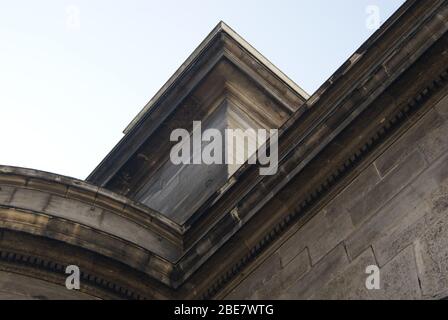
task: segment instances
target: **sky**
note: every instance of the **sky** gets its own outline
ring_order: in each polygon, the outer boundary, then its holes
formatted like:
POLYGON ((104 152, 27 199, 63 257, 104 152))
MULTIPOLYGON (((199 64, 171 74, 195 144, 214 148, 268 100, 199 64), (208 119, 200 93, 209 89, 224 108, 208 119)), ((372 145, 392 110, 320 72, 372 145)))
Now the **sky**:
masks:
POLYGON ((123 136, 122 131, 216 25, 220 20, 224 21, 301 87, 310 94, 316 91, 397 8, 403 4, 404 0, 192 0, 185 1, 123 0, 38 0, 0 0, 0 164, 31 168, 83 179, 92 171, 123 136))

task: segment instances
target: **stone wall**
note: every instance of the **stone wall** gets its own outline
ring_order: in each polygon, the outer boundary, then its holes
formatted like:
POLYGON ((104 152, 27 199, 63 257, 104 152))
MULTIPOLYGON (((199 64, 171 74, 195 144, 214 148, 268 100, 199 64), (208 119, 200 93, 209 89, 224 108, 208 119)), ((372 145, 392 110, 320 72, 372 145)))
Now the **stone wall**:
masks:
POLYGON ((228 294, 226 299, 269 299, 273 298, 296 299, 420 299, 445 298, 448 294, 448 97, 444 97, 371 164, 346 188, 323 209, 287 240, 276 244, 278 248, 228 294), (365 284, 367 276, 365 268, 370 265, 376 265, 380 268, 381 290, 367 290, 365 284))
MULTIPOLYGON (((121 298, 139 299, 143 298, 164 299, 171 297, 172 292, 167 288, 170 284, 173 265, 169 260, 175 261, 181 253, 179 246, 163 234, 174 235, 175 224, 163 217, 159 213, 119 195, 76 179, 30 169, 0 166, 0 297, 11 297, 16 294, 22 298, 45 297, 51 299, 56 297, 59 291, 61 299, 70 297, 70 293, 65 287, 65 266, 76 265, 81 269, 81 297, 88 296, 106 299, 121 298), (9 296, 4 293, 10 290, 14 280, 18 283, 9 296), (29 278, 37 279, 29 282, 29 292, 25 285, 29 278), (40 286, 43 294, 37 293, 40 286), (164 283, 155 282, 154 278, 164 283)), ((73 298, 80 296, 73 293, 73 298)))
POLYGON ((97 299, 96 297, 74 290, 69 291, 63 286, 34 278, 14 273, 0 271, 0 300, 90 300, 97 299))

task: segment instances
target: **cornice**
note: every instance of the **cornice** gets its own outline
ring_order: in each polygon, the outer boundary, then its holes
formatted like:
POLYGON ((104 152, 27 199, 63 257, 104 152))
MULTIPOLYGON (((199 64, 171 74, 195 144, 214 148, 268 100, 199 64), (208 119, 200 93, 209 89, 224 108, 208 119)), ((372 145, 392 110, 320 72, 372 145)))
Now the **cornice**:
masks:
MULTIPOLYGON (((226 271, 221 272, 221 276, 210 286, 204 292, 200 299, 223 298, 230 291, 232 282, 239 283, 238 278, 241 274, 240 281, 273 252, 279 245, 272 247, 274 243, 282 243, 282 239, 286 239, 307 222, 345 187, 369 164, 399 136, 431 109, 427 106, 436 104, 427 102, 438 98, 446 96, 448 80, 448 68, 438 76, 433 78, 433 82, 416 94, 414 98, 407 104, 396 110, 395 114, 388 119, 371 135, 366 137, 365 142, 362 146, 347 157, 345 162, 326 177, 317 187, 306 193, 303 200, 293 207, 285 204, 282 211, 287 213, 277 222, 263 220, 271 226, 269 230, 264 230, 258 242, 244 240, 243 234, 238 236, 239 241, 244 243, 247 253, 226 271)), ((278 198, 277 203, 284 199, 278 198)))
MULTIPOLYGON (((340 190, 356 177, 362 170, 364 163, 369 163, 398 135, 402 129, 405 130, 428 110, 433 103, 427 102, 446 95, 446 86, 448 79, 448 68, 439 74, 432 77, 427 86, 421 88, 406 105, 394 106, 395 112, 386 118, 377 119, 383 122, 372 135, 365 136, 365 142, 342 161, 342 165, 335 168, 333 172, 320 179, 321 183, 314 188, 308 188, 304 196, 296 195, 301 198, 295 206, 288 204, 284 196, 277 196, 267 206, 271 212, 278 216, 276 210, 283 212, 283 219, 268 218, 265 213, 266 219, 258 220, 259 226, 266 223, 272 227, 268 230, 259 231, 259 237, 251 236, 258 227, 251 227, 249 231, 241 231, 236 237, 232 245, 229 239, 229 245, 232 249, 226 248, 221 251, 235 250, 238 242, 242 248, 241 254, 237 260, 237 254, 228 259, 237 262, 219 271, 220 276, 215 278, 211 275, 209 281, 213 283, 206 288, 197 290, 198 296, 189 296, 193 298, 200 297, 204 299, 221 298, 258 265, 282 243, 282 239, 287 239, 286 234, 296 231, 319 211, 340 190)), ((222 259, 222 255, 215 258, 222 259)))
POLYGON ((103 299, 163 299, 174 298, 173 293, 168 286, 164 286, 160 283, 116 260, 101 256, 76 246, 23 232, 0 229, 0 270, 18 274, 52 283, 61 286, 61 290, 65 290, 65 281, 67 276, 65 270, 68 265, 76 265, 80 268, 81 286, 80 291, 94 298, 103 299))
POLYGON ((0 166, 0 184, 23 187, 31 189, 36 189, 65 197, 69 199, 83 201, 95 206, 101 207, 105 209, 111 210, 123 217, 152 230, 159 235, 171 240, 175 244, 180 244, 179 240, 183 231, 182 227, 159 212, 123 196, 81 180, 69 177, 32 169, 8 166, 0 166))
MULTIPOLYGON (((421 108, 428 97, 447 84, 446 56, 440 57, 435 54, 446 48, 448 24, 448 0, 427 2, 409 1, 391 18, 394 23, 387 23, 373 40, 360 51, 302 106, 292 116, 280 130, 279 147, 279 174, 269 177, 259 177, 257 166, 243 165, 229 180, 222 190, 213 196, 186 226, 181 226, 153 210, 101 188, 73 179, 27 169, 0 167, 0 185, 22 190, 35 190, 101 208, 117 216, 125 222, 129 220, 155 235, 179 255, 171 261, 127 239, 120 239, 112 232, 90 227, 83 221, 73 221, 49 214, 44 208, 29 209, 11 206, 7 199, 2 206, 3 228, 26 232, 50 238, 89 250, 126 264, 177 290, 181 297, 212 298, 229 284, 251 262, 262 254, 283 233, 300 219, 309 219, 316 205, 335 190, 344 178, 357 171, 360 163, 399 128, 408 117, 421 108), (415 95, 408 101, 395 101, 390 91, 399 80, 406 78, 407 74, 428 61, 430 65, 420 78, 416 79, 415 95), (82 238, 70 239, 70 233, 48 231, 49 220, 61 230, 82 230, 82 238), (334 152, 323 170, 306 170, 319 162, 320 157, 334 152), (345 139, 354 138, 345 149, 338 149, 338 139, 345 139), (363 129, 364 135, 348 136, 349 128, 363 129), (309 182, 299 189, 295 184, 303 180, 309 182), (124 254, 132 251, 135 261, 124 254), (371 113, 369 123, 362 117, 371 113), (231 212, 238 212, 239 219, 235 219, 231 212), (442 73, 434 73, 435 66, 442 73), (229 258, 225 261, 219 260, 224 256, 229 258), (377 104, 382 99, 387 103, 377 104)), ((238 99, 244 98, 236 92, 224 91, 238 99)), ((131 131, 140 129, 137 124, 131 131)))
MULTIPOLYGON (((346 128, 362 113, 397 79, 416 62, 418 58, 439 40, 448 30, 443 18, 448 16, 446 2, 438 1, 439 5, 429 6, 421 5, 410 8, 416 10, 426 9, 427 11, 418 15, 422 18, 419 25, 411 14, 406 16, 407 23, 412 23, 412 29, 407 29, 398 42, 388 35, 389 39, 379 39, 379 41, 391 41, 388 50, 381 53, 375 52, 365 52, 357 62, 364 65, 367 58, 371 67, 367 68, 361 79, 353 77, 351 73, 357 71, 353 65, 343 73, 352 85, 342 84, 346 90, 337 91, 338 95, 334 95, 334 87, 341 85, 337 82, 324 91, 316 93, 319 97, 307 102, 280 131, 279 146, 280 163, 278 175, 267 177, 262 177, 258 175, 256 166, 243 165, 231 178, 224 194, 218 195, 212 206, 207 205, 202 219, 197 219, 191 227, 193 238, 185 237, 186 247, 192 246, 191 250, 201 252, 196 254, 194 265, 199 266, 207 260, 261 210, 289 183, 313 161, 346 128), (201 238, 194 237, 202 227, 208 229, 207 234, 201 238), (235 220, 231 212, 238 212, 239 219, 235 220), (216 217, 217 221, 210 223, 211 217, 216 217), (327 94, 331 96, 335 100, 328 100, 327 94), (433 35, 428 38, 428 31, 433 35), (371 60, 372 55, 375 59, 371 60)), ((198 267, 186 267, 192 264, 191 255, 187 260, 178 262, 182 270, 188 270, 191 275, 198 267)), ((286 207, 287 199, 281 199, 280 204, 286 210, 291 209, 286 207)), ((307 196, 309 200, 319 193, 318 190, 307 196)), ((320 191, 333 180, 329 178, 320 191)), ((350 158, 345 161, 349 167, 350 158)), ((375 46, 370 50, 379 51, 375 46)), ((338 167, 335 176, 340 171, 338 167)))

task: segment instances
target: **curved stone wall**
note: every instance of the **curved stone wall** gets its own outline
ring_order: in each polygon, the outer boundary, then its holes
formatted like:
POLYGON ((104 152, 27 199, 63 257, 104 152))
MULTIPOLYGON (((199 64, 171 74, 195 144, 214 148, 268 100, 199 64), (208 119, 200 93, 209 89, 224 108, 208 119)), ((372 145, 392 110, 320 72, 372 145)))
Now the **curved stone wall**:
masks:
POLYGON ((177 232, 178 226, 151 209, 139 205, 123 197, 81 181, 48 173, 27 169, 2 166, 0 170, 0 229, 23 233, 61 242, 68 245, 80 248, 111 259, 170 285, 169 274, 172 268, 172 262, 177 260, 181 251, 175 239, 168 238, 177 232))

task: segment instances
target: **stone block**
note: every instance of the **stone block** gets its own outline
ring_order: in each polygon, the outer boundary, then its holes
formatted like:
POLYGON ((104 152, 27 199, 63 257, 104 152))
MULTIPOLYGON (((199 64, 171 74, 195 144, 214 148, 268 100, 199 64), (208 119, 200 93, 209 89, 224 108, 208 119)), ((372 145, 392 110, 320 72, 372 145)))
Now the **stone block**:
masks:
POLYGON ((276 299, 280 297, 291 285, 302 277, 311 269, 311 265, 309 255, 307 250, 305 249, 290 262, 286 267, 282 268, 276 272, 274 276, 268 281, 264 283, 262 287, 257 290, 253 296, 253 298, 258 299, 276 299))
POLYGON ((448 120, 444 120, 446 121, 441 125, 433 128, 425 137, 425 138, 417 142, 417 144, 420 148, 424 154, 426 159, 429 163, 433 162, 446 152, 448 152, 448 120))
POLYGON ((392 246, 392 238, 397 234, 404 230, 423 217, 429 211, 427 203, 421 201, 412 187, 408 187, 387 204, 374 216, 353 233, 346 241, 347 250, 351 259, 355 258, 370 246, 374 244, 375 251, 380 265, 383 265, 404 248, 402 246, 406 247, 413 242, 404 241, 401 243, 392 246), (393 253, 390 256, 389 252, 393 253))
POLYGON ((96 228, 99 228, 102 217, 103 210, 83 203, 78 201, 57 196, 52 196, 49 202, 47 207, 45 208, 45 212, 52 215, 70 220, 85 225, 96 228))
POLYGON ((344 246, 341 244, 332 251, 317 264, 313 266, 311 270, 300 279, 291 285, 291 286, 285 293, 281 295, 281 298, 286 299, 307 299, 311 298, 313 294, 323 288, 326 284, 339 275, 339 273, 345 269, 349 263, 344 246))
POLYGON ((34 190, 22 189, 17 189, 14 194, 10 202, 10 206, 18 208, 31 210, 39 212, 44 210, 47 205, 49 201, 50 196, 49 194, 34 190))
POLYGON ((99 229, 136 244, 153 252, 164 257, 169 260, 173 261, 179 258, 178 254, 178 250, 175 249, 175 245, 168 240, 161 237, 142 226, 134 222, 124 218, 110 211, 102 211, 102 214, 98 217, 99 221, 99 229))
POLYGON ((0 185, 19 186, 25 186, 27 182, 27 178, 21 175, 9 174, 10 173, 4 174, 5 173, 0 173, 0 185))
POLYGON ((125 203, 120 201, 112 200, 108 195, 107 197, 101 194, 98 194, 95 200, 95 206, 98 206, 106 210, 109 210, 117 212, 122 212, 124 209, 125 203))
MULTIPOLYGON (((425 228, 425 216, 430 210, 428 203, 423 202, 410 209, 407 216, 404 216, 401 221, 394 221, 390 228, 389 228, 383 234, 373 245, 379 265, 382 266, 389 262, 391 259, 404 249, 410 245, 421 235, 425 228)), ((403 205, 400 207, 408 207, 410 206, 403 205)), ((391 211, 391 215, 393 215, 394 211, 391 211)), ((398 215, 403 216, 403 213, 398 215)))
POLYGON ((403 189, 423 171, 426 166, 426 162, 421 153, 417 150, 412 153, 397 167, 361 199, 352 206, 349 210, 354 225, 357 226, 373 215, 386 203, 396 195, 403 189))
MULTIPOLYGON (((414 197, 413 201, 415 205, 410 212, 408 216, 420 216, 424 214, 420 219, 411 224, 406 223, 400 223, 390 235, 381 239, 374 244, 376 254, 379 262, 383 263, 395 255, 404 248, 423 236, 434 224, 444 219, 448 212, 448 178, 442 181, 436 182, 440 175, 435 174, 438 170, 430 170, 428 175, 422 176, 416 183, 415 187, 419 192, 420 197, 414 197), (414 212, 417 214, 412 214, 414 212)), ((443 161, 439 163, 439 169, 444 170, 445 165, 443 161)), ((406 222, 410 220, 409 218, 403 221, 406 222)))
POLYGON ((327 205, 326 210, 326 218, 332 223, 338 220, 340 216, 347 214, 347 209, 351 207, 354 203, 358 201, 362 198, 380 181, 380 177, 376 169, 373 164, 372 164, 363 171, 343 190, 327 205))
POLYGON ((419 145, 427 146, 424 151, 431 152, 430 147, 433 137, 438 135, 439 133, 437 129, 444 126, 446 122, 435 110, 431 110, 411 128, 396 142, 385 151, 375 162, 375 164, 381 176, 385 176, 394 168, 402 163, 410 154, 416 150, 419 145))
POLYGON ((382 265, 386 263, 393 257, 419 237, 427 224, 426 220, 434 219, 437 220, 438 213, 437 206, 443 206, 444 189, 448 186, 448 155, 445 155, 434 163, 407 187, 388 203, 375 215, 353 233, 346 241, 347 249, 350 257, 354 258, 371 245, 373 244, 378 262, 382 265))
POLYGON ((96 192, 92 192, 91 190, 87 190, 85 189, 72 186, 70 186, 67 191, 67 193, 66 197, 69 198, 79 200, 88 203, 94 203, 96 195, 96 192))
POLYGON ((311 258, 313 264, 317 263, 323 257, 334 248, 352 232, 354 228, 350 217, 347 213, 339 215, 339 219, 329 219, 327 209, 325 208, 316 215, 301 228, 280 247, 278 251, 281 261, 283 267, 287 266, 289 262, 307 247, 309 248, 311 258))
POLYGON ((430 227, 426 229, 424 234, 421 238, 417 240, 415 246, 417 262, 422 288, 423 295, 432 297, 444 293, 448 294, 448 211, 445 207, 444 213, 439 221, 433 223, 430 227))
POLYGON ((384 300, 417 300, 422 298, 421 293, 418 276, 415 256, 413 246, 409 246, 380 270, 381 288, 379 291, 371 291, 371 293, 375 294, 377 298, 384 300))
POLYGON ((15 189, 14 187, 5 186, 1 185, 3 186, 0 186, 0 204, 3 205, 9 204, 9 202, 15 189))
POLYGON ((341 216, 336 222, 335 220, 332 224, 326 223, 325 228, 318 231, 309 242, 308 248, 309 248, 312 263, 314 264, 321 260, 324 256, 339 244, 351 234, 354 229, 350 216, 347 214, 341 216))
POLYGON ((14 273, 0 271, 0 299, 25 300, 86 300, 97 299, 94 297, 76 290, 69 291, 62 285, 14 273))
POLYGON ((340 274, 319 290, 312 296, 312 299, 327 300, 365 300, 372 299, 371 291, 367 289, 365 284, 368 276, 366 273, 366 268, 371 265, 376 265, 375 256, 370 248, 365 251, 356 259, 349 264, 340 274))
POLYGON ((298 230, 288 239, 285 241, 277 251, 279 255, 281 264, 284 267, 288 265, 298 254, 304 250, 309 242, 313 240, 313 235, 320 231, 318 230, 326 229, 326 222, 323 218, 324 214, 320 213, 314 217, 298 230))
POLYGON ((448 117, 448 95, 447 95, 439 101, 435 106, 435 108, 439 114, 444 115, 442 116, 448 117))
MULTIPOLYGON (((280 258, 276 252, 263 262, 242 281, 226 298, 230 300, 240 300, 255 299, 257 295, 261 295, 261 289, 263 289, 264 285, 269 282, 276 274, 281 268, 280 262, 280 258)), ((279 282, 274 282, 270 285, 275 285, 279 282)))
POLYGON ((60 183, 57 183, 53 181, 49 181, 40 179, 29 178, 27 185, 27 188, 35 189, 55 194, 58 194, 62 196, 65 196, 67 192, 68 186, 64 184, 60 183))
POLYGON ((312 299, 347 300, 376 300, 411 299, 421 299, 421 294, 417 274, 416 264, 412 245, 404 250, 388 264, 380 269, 380 290, 366 288, 366 281, 369 275, 365 272, 367 267, 373 265, 377 265, 374 254, 370 248, 365 251, 356 259, 349 264, 341 273, 313 295, 312 299))

